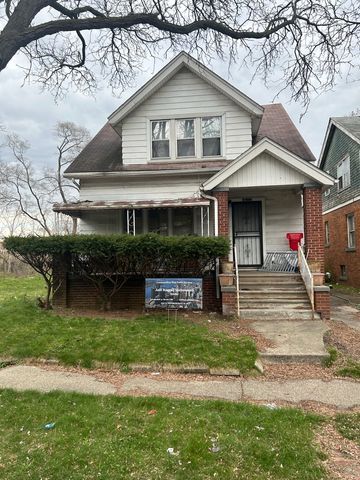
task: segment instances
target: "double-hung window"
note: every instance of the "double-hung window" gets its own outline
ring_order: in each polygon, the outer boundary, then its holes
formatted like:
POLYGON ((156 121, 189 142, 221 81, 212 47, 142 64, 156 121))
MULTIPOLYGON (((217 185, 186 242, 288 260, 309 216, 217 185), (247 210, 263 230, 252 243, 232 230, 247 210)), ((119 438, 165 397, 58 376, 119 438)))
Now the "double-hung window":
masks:
POLYGON ((170 121, 168 120, 162 120, 158 121, 151 121, 152 154, 152 158, 169 158, 170 156, 170 121))
POLYGON ((204 117, 201 119, 202 133, 202 153, 203 157, 212 156, 221 156, 221 117, 217 116, 212 116, 210 117, 204 117))
POLYGON ((340 191, 350 186, 350 156, 346 155, 339 163, 337 167, 338 190, 339 191, 340 191))
POLYGON ((353 213, 347 215, 347 228, 348 244, 348 248, 355 248, 355 218, 353 213))
POLYGON ((181 119, 176 121, 177 150, 177 157, 195 157, 195 119, 181 119))

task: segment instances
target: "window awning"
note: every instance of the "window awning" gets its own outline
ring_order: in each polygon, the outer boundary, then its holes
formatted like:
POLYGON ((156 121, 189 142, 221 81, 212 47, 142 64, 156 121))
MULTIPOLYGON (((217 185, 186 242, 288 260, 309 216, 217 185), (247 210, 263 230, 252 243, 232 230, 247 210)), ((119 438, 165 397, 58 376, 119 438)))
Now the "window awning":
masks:
POLYGON ((193 207, 210 206, 210 201, 201 197, 190 197, 188 198, 161 200, 143 200, 134 202, 116 201, 85 201, 70 203, 55 203, 53 206, 53 211, 71 215, 75 215, 79 212, 110 210, 144 209, 159 208, 170 208, 193 207))

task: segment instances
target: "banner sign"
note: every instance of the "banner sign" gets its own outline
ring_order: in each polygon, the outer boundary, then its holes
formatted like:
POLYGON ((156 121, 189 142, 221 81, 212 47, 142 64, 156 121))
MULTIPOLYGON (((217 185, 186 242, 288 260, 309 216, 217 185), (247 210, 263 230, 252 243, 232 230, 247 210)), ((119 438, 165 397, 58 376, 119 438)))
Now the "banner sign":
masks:
POLYGON ((147 278, 145 281, 145 308, 152 308, 177 309, 188 309, 197 310, 202 309, 202 299, 203 295, 202 288, 202 278, 147 278))

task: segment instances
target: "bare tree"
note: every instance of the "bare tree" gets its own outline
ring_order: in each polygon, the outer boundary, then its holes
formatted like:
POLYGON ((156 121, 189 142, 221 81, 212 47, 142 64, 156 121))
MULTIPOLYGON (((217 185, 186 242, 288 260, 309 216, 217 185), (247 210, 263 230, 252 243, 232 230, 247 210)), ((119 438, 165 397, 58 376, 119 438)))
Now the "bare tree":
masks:
MULTIPOLYGON (((19 219, 19 212, 24 220, 21 227, 29 233, 34 233, 50 235, 54 233, 62 233, 67 230, 68 217, 62 228, 58 228, 52 208, 53 203, 60 200, 66 204, 76 199, 79 186, 75 183, 63 177, 63 171, 85 145, 89 138, 89 131, 70 122, 60 122, 56 125, 55 132, 57 140, 57 151, 56 164, 54 168, 48 169, 44 172, 36 170, 32 161, 27 158, 28 144, 18 136, 14 134, 7 134, 6 139, 6 147, 11 156, 6 158, 7 161, 0 162, 0 205, 5 210, 19 219)), ((76 219, 72 224, 71 233, 76 233, 76 219)))
MULTIPOLYGON (((46 177, 53 187, 52 193, 60 197, 61 201, 66 204, 78 199, 79 185, 75 180, 68 180, 63 175, 64 171, 90 140, 90 134, 88 130, 71 122, 57 122, 55 129, 55 135, 57 139, 57 155, 55 167, 47 171, 46 177)), ((72 234, 77 234, 77 217, 72 217, 72 234)))
POLYGON ((310 91, 330 88, 340 74, 359 68, 360 8, 358 0, 126 0, 0 0, 0 15, 3 21, 3 28, 0 34, 0 71, 4 69, 12 58, 21 50, 29 60, 27 74, 58 95, 71 87, 94 92, 99 78, 104 79, 116 90, 129 84, 145 58, 154 57, 168 49, 173 52, 183 49, 209 59, 214 55, 222 57, 229 51, 231 61, 241 57, 256 69, 254 74, 263 76, 266 80, 275 67, 280 67, 283 84, 290 87, 293 98, 308 103, 310 91))

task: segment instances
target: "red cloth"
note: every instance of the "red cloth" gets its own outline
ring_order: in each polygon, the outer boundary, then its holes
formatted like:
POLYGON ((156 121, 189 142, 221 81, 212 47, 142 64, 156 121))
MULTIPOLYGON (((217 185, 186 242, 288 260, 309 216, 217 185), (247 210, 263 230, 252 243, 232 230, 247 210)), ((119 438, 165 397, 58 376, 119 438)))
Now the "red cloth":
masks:
POLYGON ((289 241, 289 245, 291 250, 296 251, 298 250, 298 245, 303 237, 303 233, 288 233, 287 232, 286 237, 289 241))

